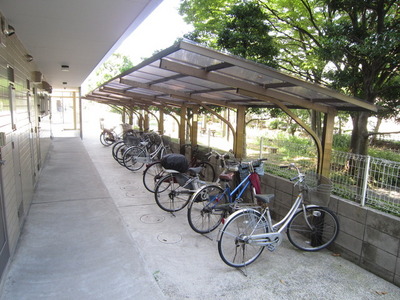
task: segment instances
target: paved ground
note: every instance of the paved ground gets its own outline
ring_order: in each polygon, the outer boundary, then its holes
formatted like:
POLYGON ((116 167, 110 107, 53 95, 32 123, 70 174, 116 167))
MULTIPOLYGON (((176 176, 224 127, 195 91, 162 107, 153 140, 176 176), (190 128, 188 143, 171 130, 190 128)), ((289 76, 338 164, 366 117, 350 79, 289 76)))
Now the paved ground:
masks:
POLYGON ((396 299, 400 299, 400 289, 394 285, 325 250, 317 253, 309 253, 296 250, 286 240, 275 253, 265 251, 259 259, 245 270, 247 277, 242 272, 226 266, 219 257, 216 245, 216 232, 207 236, 201 236, 192 231, 187 223, 185 210, 172 215, 159 209, 150 193, 143 188, 141 172, 132 173, 119 165, 111 157, 111 148, 102 147, 97 137, 88 138, 82 142, 76 138, 55 138, 49 157, 43 170, 15 257, 6 279, 1 299, 177 299, 396 299))

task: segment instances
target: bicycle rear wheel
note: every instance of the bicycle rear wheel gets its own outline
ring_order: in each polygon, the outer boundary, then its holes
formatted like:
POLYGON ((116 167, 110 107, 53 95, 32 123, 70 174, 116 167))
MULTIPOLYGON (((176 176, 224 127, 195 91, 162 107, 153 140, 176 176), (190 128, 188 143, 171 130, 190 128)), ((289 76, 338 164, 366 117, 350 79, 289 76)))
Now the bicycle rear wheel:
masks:
POLYGON ((256 260, 261 254, 265 247, 260 245, 248 243, 248 238, 257 234, 264 234, 269 231, 266 225, 267 223, 265 219, 260 212, 253 209, 244 209, 233 213, 221 230, 218 241, 218 251, 221 258, 227 265, 237 268, 247 266, 256 260))
POLYGON ((202 188, 195 193, 189 203, 187 214, 188 222, 191 228, 196 232, 201 234, 208 233, 212 231, 217 228, 220 224, 225 215, 226 210, 222 206, 228 204, 227 196, 222 188, 218 186, 214 185, 209 185, 202 188))
POLYGON ((161 178, 160 178, 155 187, 154 196, 155 194, 155 200, 158 206, 162 209, 169 212, 175 212, 181 210, 188 204, 190 197, 193 193, 188 189, 184 188, 179 184, 177 179, 175 178, 174 174, 169 174, 161 178))
POLYGON ((144 166, 146 158, 146 150, 140 147, 136 146, 132 146, 127 149, 124 153, 123 158, 123 165, 128 169, 132 171, 136 171, 140 169, 144 166))
POLYGON ((104 146, 108 146, 112 145, 115 141, 115 139, 112 133, 104 131, 100 134, 100 141, 104 146))
POLYGON ((201 162, 196 166, 202 167, 202 171, 200 172, 199 177, 201 180, 210 182, 214 182, 216 178, 215 170, 213 166, 208 162, 201 162))
POLYGON ((316 206, 312 207, 306 207, 305 213, 303 210, 296 213, 288 225, 287 230, 287 235, 290 242, 296 247, 305 251, 317 251, 327 247, 336 239, 339 231, 339 225, 338 220, 335 214, 327 208, 316 206))
POLYGON ((157 183, 159 179, 165 175, 164 170, 162 166, 160 161, 156 161, 158 162, 154 162, 147 166, 143 173, 143 183, 146 189, 151 192, 154 193, 156 183, 157 183))

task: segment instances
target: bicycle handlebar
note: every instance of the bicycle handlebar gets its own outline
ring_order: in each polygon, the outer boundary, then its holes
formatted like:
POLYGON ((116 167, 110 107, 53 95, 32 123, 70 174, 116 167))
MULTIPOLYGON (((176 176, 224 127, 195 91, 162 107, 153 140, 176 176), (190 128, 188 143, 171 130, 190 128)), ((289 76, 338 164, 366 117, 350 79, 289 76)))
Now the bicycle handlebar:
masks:
POLYGON ((211 150, 211 151, 205 154, 205 156, 212 157, 210 156, 215 156, 216 158, 217 159, 221 159, 219 158, 225 159, 229 159, 230 157, 231 156, 227 153, 223 154, 218 153, 216 150, 211 150))
POLYGON ((294 181, 298 180, 299 181, 295 183, 295 185, 300 182, 300 183, 304 181, 305 175, 304 173, 301 173, 299 168, 293 163, 290 164, 286 166, 280 166, 280 168, 286 168, 288 169, 295 168, 298 173, 298 175, 294 177, 289 179, 290 181, 294 181))

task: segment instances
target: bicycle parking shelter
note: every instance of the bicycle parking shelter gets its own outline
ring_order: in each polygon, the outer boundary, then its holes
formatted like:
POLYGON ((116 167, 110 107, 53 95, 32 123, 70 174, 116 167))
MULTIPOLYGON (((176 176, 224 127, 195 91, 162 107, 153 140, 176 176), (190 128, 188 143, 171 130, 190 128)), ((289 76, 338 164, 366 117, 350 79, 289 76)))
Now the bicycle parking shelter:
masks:
MULTIPOLYGON (((332 147, 334 119, 338 111, 377 111, 377 107, 369 102, 342 94, 331 89, 290 76, 265 65, 211 49, 186 40, 183 40, 108 81, 82 98, 122 108, 136 114, 142 119, 148 118, 137 111, 143 110, 156 117, 160 132, 163 132, 164 113, 169 113, 168 108, 180 108, 180 119, 173 116, 179 125, 179 136, 181 147, 185 142, 187 109, 191 109, 194 116, 197 116, 200 106, 227 124, 234 136, 233 150, 238 158, 243 158, 244 143, 245 113, 248 107, 269 108, 280 108, 305 130, 315 141, 318 153, 318 172, 324 175, 328 174, 332 147), (290 109, 309 109, 322 113, 324 117, 323 133, 321 140, 312 129, 293 113, 290 109), (237 110, 236 126, 212 110, 212 105, 237 110), (158 118, 149 108, 154 107, 159 110, 158 118)), ((198 117, 192 117, 190 138, 192 144, 197 145, 198 117)))

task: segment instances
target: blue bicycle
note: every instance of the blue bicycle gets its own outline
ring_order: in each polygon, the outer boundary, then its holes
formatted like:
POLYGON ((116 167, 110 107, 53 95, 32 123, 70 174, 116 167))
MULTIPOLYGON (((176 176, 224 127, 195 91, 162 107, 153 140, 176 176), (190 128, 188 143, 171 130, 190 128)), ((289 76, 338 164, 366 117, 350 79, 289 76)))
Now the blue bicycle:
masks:
POLYGON ((220 182, 224 183, 225 187, 215 184, 207 185, 201 188, 194 193, 189 202, 187 216, 190 227, 196 232, 202 234, 211 232, 219 226, 224 218, 239 208, 239 204, 243 202, 243 198, 246 191, 250 192, 253 203, 255 203, 254 196, 255 193, 260 194, 259 175, 264 174, 262 161, 267 159, 259 159, 248 162, 243 162, 232 167, 229 167, 227 171, 222 173, 219 177, 220 182), (240 168, 241 182, 232 190, 230 184, 234 179, 236 173, 240 168))

